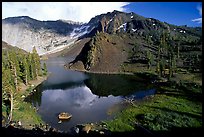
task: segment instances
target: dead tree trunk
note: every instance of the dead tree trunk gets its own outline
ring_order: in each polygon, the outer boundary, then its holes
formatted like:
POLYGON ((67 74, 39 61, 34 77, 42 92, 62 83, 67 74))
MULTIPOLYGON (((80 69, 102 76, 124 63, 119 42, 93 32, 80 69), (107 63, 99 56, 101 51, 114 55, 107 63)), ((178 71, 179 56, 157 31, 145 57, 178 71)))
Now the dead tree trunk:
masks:
POLYGON ((9 119, 9 123, 12 119, 13 109, 13 94, 14 93, 10 92, 10 104, 11 102, 10 108, 11 106, 10 110, 9 119))

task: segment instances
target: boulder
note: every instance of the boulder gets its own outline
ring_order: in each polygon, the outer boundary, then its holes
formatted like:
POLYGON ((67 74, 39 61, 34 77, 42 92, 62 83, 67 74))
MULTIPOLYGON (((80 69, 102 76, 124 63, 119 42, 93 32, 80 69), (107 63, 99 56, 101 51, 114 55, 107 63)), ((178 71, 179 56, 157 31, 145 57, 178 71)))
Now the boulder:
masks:
POLYGON ((87 133, 87 135, 92 128, 92 125, 88 124, 86 124, 82 129, 82 131, 87 133))
POLYGON ((63 120, 67 120, 71 118, 72 116, 72 115, 66 112, 63 112, 58 115, 58 119, 63 120))

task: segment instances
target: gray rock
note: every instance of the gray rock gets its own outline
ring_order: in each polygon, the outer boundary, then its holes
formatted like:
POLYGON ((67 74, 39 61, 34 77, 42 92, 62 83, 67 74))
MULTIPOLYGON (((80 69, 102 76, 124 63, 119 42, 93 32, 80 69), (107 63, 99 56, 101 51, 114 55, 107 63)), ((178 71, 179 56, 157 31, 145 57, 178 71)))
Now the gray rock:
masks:
POLYGON ((104 132, 102 131, 98 132, 101 134, 104 134, 104 132))
POLYGON ((76 134, 77 133, 78 135, 79 131, 79 128, 76 127, 74 130, 76 134))

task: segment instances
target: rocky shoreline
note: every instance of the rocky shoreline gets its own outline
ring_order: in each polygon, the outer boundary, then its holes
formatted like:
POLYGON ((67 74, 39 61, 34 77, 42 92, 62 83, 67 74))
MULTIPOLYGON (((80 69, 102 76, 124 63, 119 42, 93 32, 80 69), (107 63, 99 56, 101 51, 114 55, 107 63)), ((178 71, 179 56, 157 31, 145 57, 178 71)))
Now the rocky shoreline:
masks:
POLYGON ((67 69, 75 71, 88 73, 99 74, 121 74, 134 75, 134 73, 128 72, 122 72, 118 71, 114 72, 110 71, 94 71, 88 70, 90 71, 83 69, 75 69, 77 68, 73 69, 75 68, 71 68, 70 69, 69 64, 65 64, 64 67, 66 69, 67 69))
POLYGON ((71 132, 61 131, 56 129, 52 127, 47 124, 33 125, 29 125, 33 127, 32 129, 28 129, 24 128, 17 122, 13 122, 7 127, 2 127, 3 131, 6 135, 19 136, 33 136, 37 135, 38 137, 40 135, 47 136, 53 135, 68 136, 66 135, 71 136, 92 135, 109 135, 112 133, 106 128, 108 127, 104 124, 91 123, 80 125, 76 125, 75 127, 71 128, 71 132))

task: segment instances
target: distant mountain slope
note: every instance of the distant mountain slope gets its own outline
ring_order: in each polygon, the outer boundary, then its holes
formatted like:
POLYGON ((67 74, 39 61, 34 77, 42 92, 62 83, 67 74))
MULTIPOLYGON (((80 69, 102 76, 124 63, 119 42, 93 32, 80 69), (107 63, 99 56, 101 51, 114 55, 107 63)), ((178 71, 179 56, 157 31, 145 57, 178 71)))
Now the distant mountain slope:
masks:
POLYGON ((20 51, 22 53, 23 53, 27 54, 28 52, 24 50, 17 47, 12 46, 7 43, 3 41, 2 42, 2 52, 11 51, 9 50, 20 51))
POLYGON ((7 18, 2 20, 2 40, 10 44, 21 48, 26 50, 27 51, 31 51, 33 46, 35 46, 37 50, 40 55, 48 53, 55 52, 61 50, 66 47, 68 47, 75 42, 78 38, 79 37, 87 33, 88 26, 85 25, 87 24, 83 24, 75 22, 61 20, 53 21, 39 21, 26 16, 21 16, 19 17, 15 17, 7 18))

